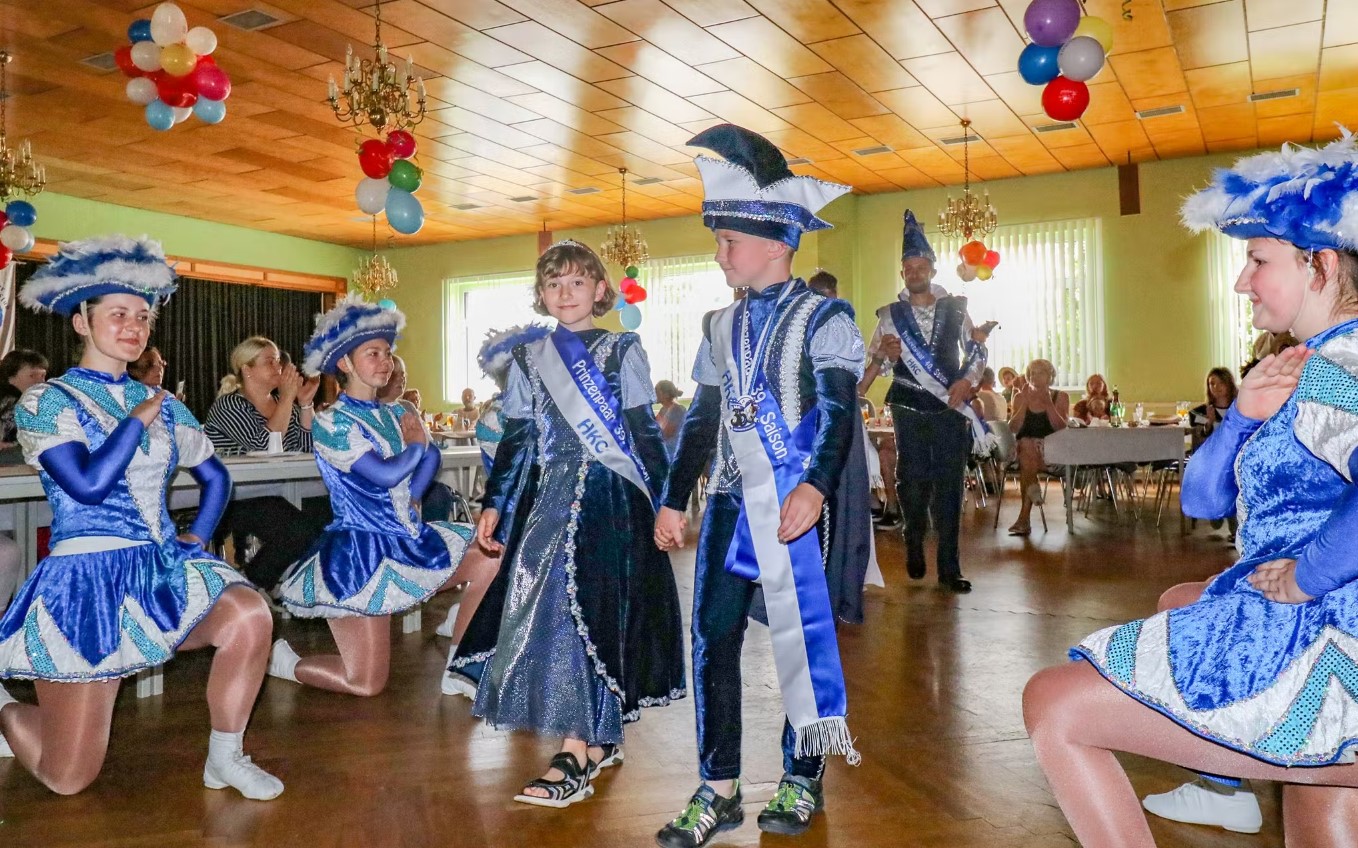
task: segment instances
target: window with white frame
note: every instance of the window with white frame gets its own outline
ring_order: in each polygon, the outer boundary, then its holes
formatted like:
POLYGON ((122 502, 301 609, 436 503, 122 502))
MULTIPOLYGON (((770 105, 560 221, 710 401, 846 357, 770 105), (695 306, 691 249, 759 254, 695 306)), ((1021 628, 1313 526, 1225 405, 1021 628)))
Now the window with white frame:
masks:
POLYGON ((489 332, 535 321, 550 325, 552 321, 532 310, 534 272, 530 270, 473 278, 457 278, 446 281, 445 302, 447 334, 444 351, 444 397, 451 401, 460 398, 463 388, 474 388, 478 399, 485 400, 498 391, 493 382, 483 374, 477 363, 477 353, 489 332))
POLYGON ((951 293, 968 297, 968 312, 977 325, 992 319, 1001 323, 988 339, 989 365, 997 370, 1006 364, 1022 372, 1033 358, 1050 359, 1057 371, 1057 384, 1066 387, 1083 386, 1088 375, 1105 371, 1103 291, 1100 220, 1092 218, 1001 226, 982 240, 1002 257, 990 280, 963 283, 956 272, 958 251, 966 240, 959 237, 934 238, 938 256, 936 281, 951 293))
POLYGON ((639 305, 644 318, 638 330, 649 359, 653 380, 671 379, 691 399, 696 388, 691 378, 694 360, 702 339, 702 320, 705 313, 731 304, 733 295, 719 266, 707 255, 650 259, 640 266, 638 281, 647 291, 647 299, 639 305))
POLYGON ((1208 271, 1210 283, 1211 337, 1212 365, 1226 368, 1236 375, 1242 366, 1252 358, 1253 341, 1256 333, 1252 323, 1252 307, 1248 298, 1234 292, 1234 284, 1246 262, 1247 241, 1229 237, 1219 232, 1209 234, 1208 259, 1208 271))

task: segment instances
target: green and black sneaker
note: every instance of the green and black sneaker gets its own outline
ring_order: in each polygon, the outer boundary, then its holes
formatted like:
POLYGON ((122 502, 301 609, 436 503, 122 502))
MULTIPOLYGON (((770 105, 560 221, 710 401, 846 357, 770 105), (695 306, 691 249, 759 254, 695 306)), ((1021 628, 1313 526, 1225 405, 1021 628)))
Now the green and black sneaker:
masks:
POLYGON ((697 848, 706 844, 716 833, 738 827, 744 820, 740 787, 738 781, 733 796, 728 798, 721 797, 706 783, 702 784, 692 797, 685 811, 657 833, 656 840, 660 848, 697 848))
POLYGON ((809 828, 812 817, 824 807, 822 780, 789 774, 785 774, 780 783, 774 796, 758 817, 757 824, 762 831, 785 835, 799 835, 809 828))

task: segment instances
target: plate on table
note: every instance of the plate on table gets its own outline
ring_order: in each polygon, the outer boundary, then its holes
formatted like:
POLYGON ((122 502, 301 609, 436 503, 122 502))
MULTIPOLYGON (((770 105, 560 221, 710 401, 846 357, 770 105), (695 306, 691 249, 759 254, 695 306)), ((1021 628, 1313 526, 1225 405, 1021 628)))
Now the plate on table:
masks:
POLYGON ((1147 420, 1151 426, 1170 426, 1179 425, 1179 420, 1177 417, 1165 418, 1152 417, 1147 420))

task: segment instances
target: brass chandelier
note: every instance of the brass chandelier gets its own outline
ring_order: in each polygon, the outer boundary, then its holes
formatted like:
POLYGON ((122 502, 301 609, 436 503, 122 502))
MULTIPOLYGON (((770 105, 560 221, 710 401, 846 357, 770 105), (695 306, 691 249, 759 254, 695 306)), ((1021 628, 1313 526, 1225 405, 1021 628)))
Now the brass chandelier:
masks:
POLYGON ((381 4, 380 0, 375 5, 376 36, 373 46, 375 59, 355 58, 351 45, 347 47, 342 89, 331 76, 328 85, 328 101, 337 119, 358 127, 366 122, 379 132, 397 129, 409 129, 422 121, 426 110, 426 92, 422 77, 415 76, 412 59, 407 58, 403 74, 399 72, 394 62, 388 62, 387 51, 381 35, 381 4))
POLYGON ((385 257, 377 253, 377 232, 376 215, 373 219, 372 255, 364 258, 360 261, 352 276, 352 285, 370 299, 396 287, 398 283, 397 274, 385 257))
POLYGON ((980 200, 971 192, 969 168, 969 135, 970 119, 962 119, 964 155, 964 190, 960 198, 954 199, 949 195, 946 206, 939 214, 939 229, 944 236, 958 236, 970 240, 976 231, 988 236, 997 226, 997 212, 991 204, 987 191, 980 200))
POLYGON ((607 231, 599 252, 600 257, 606 262, 625 268, 638 265, 649 258, 648 248, 645 240, 636 228, 627 226, 626 201, 626 168, 618 168, 622 179, 622 224, 610 227, 607 231))
POLYGON ((30 141, 24 140, 17 149, 10 147, 6 136, 7 118, 6 106, 9 96, 7 85, 6 69, 13 56, 7 51, 0 51, 0 203, 22 194, 30 196, 38 194, 44 189, 46 181, 45 168, 33 161, 30 141))

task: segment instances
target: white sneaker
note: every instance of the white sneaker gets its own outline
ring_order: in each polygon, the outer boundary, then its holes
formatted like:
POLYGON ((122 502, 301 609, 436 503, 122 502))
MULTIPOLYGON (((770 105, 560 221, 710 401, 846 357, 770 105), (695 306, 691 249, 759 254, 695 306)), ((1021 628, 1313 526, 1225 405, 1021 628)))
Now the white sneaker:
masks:
POLYGON ((1193 781, 1166 793, 1146 796, 1142 806, 1149 812, 1162 818, 1185 823, 1217 826, 1233 832, 1252 834, 1260 832, 1263 818, 1254 792, 1240 790, 1230 795, 1221 794, 1202 787, 1193 781))
POLYGON ((274 642, 271 652, 267 673, 270 676, 297 682, 295 671, 297 665, 301 657, 292 649, 287 641, 283 639, 279 639, 274 642))
POLYGON ((437 627, 435 632, 437 636, 450 638, 453 636, 456 619, 460 608, 460 602, 455 602, 450 607, 444 621, 437 627))
POLYGON ((441 683, 441 692, 446 695, 457 696, 462 696, 474 701, 477 690, 477 685, 464 676, 451 671, 444 671, 441 683))
POLYGON ((284 784, 277 778, 252 763, 251 758, 243 753, 238 753, 233 756, 215 759, 210 755, 205 766, 203 781, 206 787, 212 789, 220 789, 230 786, 236 789, 246 798, 254 800, 271 800, 279 796, 284 790, 284 784))

